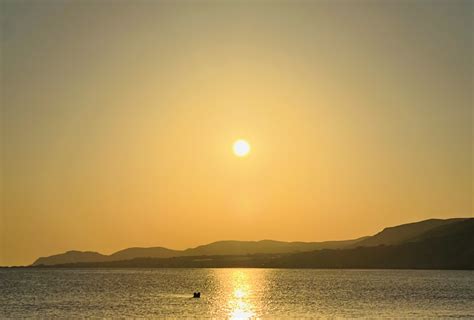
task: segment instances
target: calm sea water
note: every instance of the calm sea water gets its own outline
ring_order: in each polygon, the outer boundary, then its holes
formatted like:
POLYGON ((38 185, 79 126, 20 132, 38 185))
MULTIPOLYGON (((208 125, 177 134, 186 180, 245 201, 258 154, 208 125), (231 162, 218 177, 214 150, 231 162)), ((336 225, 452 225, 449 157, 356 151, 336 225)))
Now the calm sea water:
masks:
POLYGON ((474 318, 474 271, 361 270, 294 270, 272 269, 26 269, 4 270, 0 271, 0 318, 82 318, 86 317, 103 318, 200 318, 237 319, 260 318, 268 319, 283 318, 382 318, 438 318, 459 317, 474 318), (193 291, 201 291, 202 296, 199 300, 191 298, 193 291))

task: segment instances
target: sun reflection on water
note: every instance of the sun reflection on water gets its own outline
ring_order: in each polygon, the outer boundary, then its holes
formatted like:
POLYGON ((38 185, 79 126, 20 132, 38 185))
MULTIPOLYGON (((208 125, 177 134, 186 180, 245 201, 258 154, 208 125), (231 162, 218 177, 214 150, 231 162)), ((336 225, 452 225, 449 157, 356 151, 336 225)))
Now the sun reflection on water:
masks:
POLYGON ((237 270, 233 270, 230 279, 231 286, 233 291, 229 298, 228 305, 230 311, 229 315, 229 319, 250 319, 256 317, 255 311, 255 307, 252 303, 251 297, 252 293, 252 285, 248 275, 248 271, 237 270))

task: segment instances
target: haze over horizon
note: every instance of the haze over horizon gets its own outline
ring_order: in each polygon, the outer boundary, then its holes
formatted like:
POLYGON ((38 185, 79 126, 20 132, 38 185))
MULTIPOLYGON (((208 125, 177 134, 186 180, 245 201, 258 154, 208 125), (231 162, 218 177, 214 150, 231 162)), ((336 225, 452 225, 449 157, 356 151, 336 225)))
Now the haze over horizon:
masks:
POLYGON ((90 250, 108 254, 124 248, 161 246, 179 250, 223 239, 244 240, 318 241, 351 239, 374 234, 385 227, 434 218, 473 217, 473 210, 472 1, 424 2, 322 1, 307 2, 183 1, 132 2, 0 1, 1 149, 0 265, 26 265, 37 258, 71 250, 90 250), (234 143, 241 140, 249 143, 236 153, 234 143))

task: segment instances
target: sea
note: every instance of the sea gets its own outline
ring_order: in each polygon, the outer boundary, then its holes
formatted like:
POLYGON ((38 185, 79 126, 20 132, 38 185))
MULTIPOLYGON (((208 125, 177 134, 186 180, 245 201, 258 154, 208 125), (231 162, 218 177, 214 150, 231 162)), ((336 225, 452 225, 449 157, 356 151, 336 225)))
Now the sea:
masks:
POLYGON ((30 318, 53 319, 103 318, 210 319, 305 319, 372 318, 421 319, 474 318, 474 271, 398 270, 332 270, 298 269, 85 269, 0 269, 0 319, 30 318), (201 298, 193 298, 193 292, 201 292, 201 298))

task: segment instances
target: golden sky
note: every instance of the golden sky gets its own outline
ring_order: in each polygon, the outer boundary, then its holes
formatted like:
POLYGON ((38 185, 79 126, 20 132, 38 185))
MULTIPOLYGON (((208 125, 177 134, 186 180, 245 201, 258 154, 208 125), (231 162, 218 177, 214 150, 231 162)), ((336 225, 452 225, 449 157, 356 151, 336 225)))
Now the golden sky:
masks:
POLYGON ((109 253, 130 246, 163 246, 179 249, 224 239, 310 241, 347 239, 375 233, 383 227, 435 217, 473 216, 472 1, 344 1, 1 1, 1 170, 0 265, 30 264, 35 258, 74 249, 109 253), (250 142, 251 152, 245 157, 236 157, 231 150, 235 140, 242 138, 250 142))

